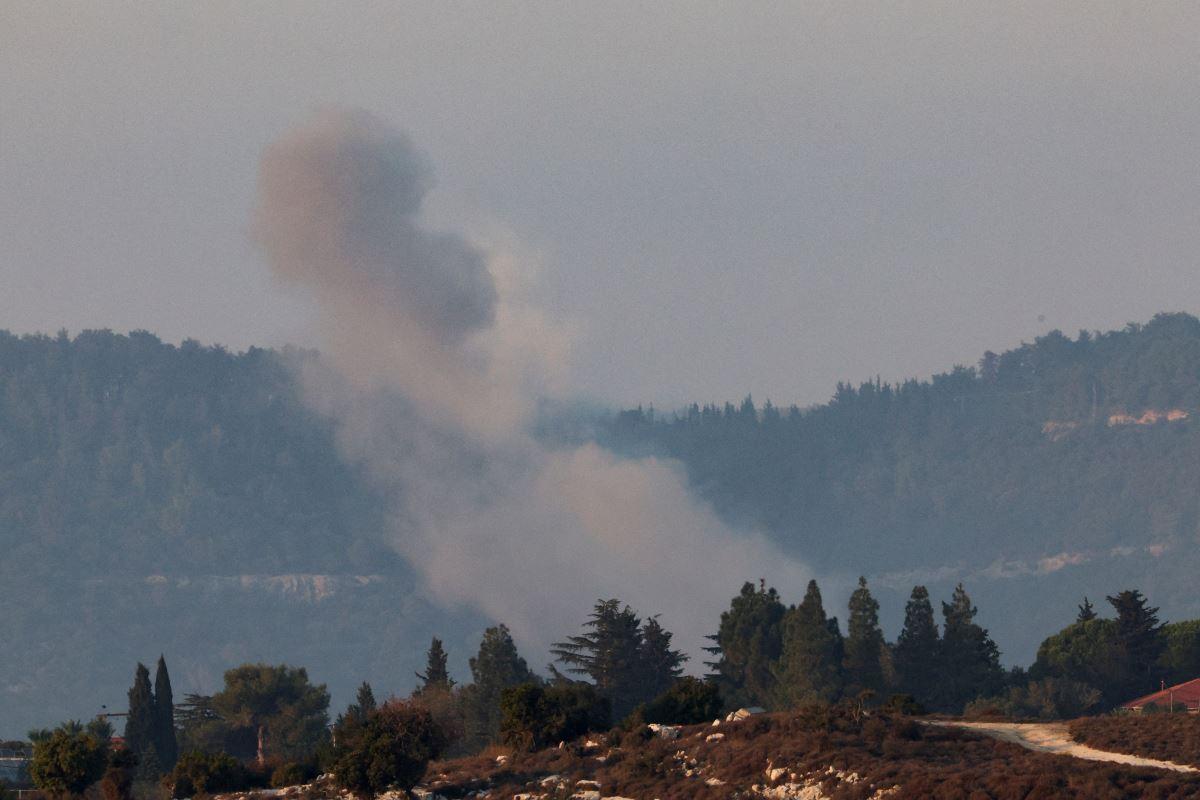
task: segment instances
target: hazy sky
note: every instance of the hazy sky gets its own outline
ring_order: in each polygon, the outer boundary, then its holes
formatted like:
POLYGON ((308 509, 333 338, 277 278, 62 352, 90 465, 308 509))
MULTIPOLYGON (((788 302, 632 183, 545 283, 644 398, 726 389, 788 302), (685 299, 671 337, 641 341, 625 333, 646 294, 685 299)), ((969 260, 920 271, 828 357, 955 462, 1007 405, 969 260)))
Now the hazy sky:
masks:
POLYGON ((173 341, 189 336, 234 347, 312 341, 310 305, 273 282, 248 233, 261 149, 320 106, 331 103, 368 109, 410 133, 437 173, 427 215, 437 226, 489 236, 540 268, 539 298, 553 318, 574 329, 569 386, 609 401, 672 403, 755 396, 786 403, 822 401, 836 380, 923 375, 1057 328, 1108 328, 1164 310, 1200 311, 1200 4, 828 3, 751 4, 485 3, 25 3, 0 2, 0 327, 14 331, 147 328, 173 341))

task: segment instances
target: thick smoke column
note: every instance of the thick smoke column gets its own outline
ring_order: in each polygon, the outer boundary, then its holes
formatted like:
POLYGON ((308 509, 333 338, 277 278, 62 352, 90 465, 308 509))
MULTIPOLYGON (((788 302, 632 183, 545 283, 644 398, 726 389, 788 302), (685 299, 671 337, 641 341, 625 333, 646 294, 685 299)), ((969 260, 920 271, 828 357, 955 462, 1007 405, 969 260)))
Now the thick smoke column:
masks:
POLYGON ((596 598, 616 596, 661 619, 694 657, 740 582, 762 576, 797 591, 809 573, 756 534, 733 532, 690 494, 678 467, 662 460, 622 460, 592 445, 570 450, 548 450, 525 432, 524 423, 536 406, 535 389, 551 365, 525 332, 540 319, 505 296, 489 259, 459 236, 426 231, 418 220, 422 199, 430 184, 430 169, 406 137, 366 113, 327 112, 270 146, 263 157, 256 231, 277 276, 310 289, 318 300, 328 360, 304 377, 308 399, 338 422, 339 442, 347 456, 361 462, 395 502, 395 546, 422 571, 431 589, 446 602, 468 604, 509 625, 527 646, 541 647, 574 630, 596 598))

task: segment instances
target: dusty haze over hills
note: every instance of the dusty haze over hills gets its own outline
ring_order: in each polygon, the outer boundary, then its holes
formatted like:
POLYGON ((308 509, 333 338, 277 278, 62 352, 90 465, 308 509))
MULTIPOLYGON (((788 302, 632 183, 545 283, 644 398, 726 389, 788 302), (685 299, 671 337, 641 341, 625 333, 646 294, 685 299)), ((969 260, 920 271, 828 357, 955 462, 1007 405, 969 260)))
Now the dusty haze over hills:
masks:
POLYGON ((0 325, 16 331, 147 328, 175 341, 189 336, 236 346, 312 340, 308 301, 273 284, 247 236, 257 159, 265 145, 327 102, 364 107, 403 125, 426 149, 440 179, 427 201, 430 224, 502 239, 524 260, 541 265, 540 305, 575 331, 567 388, 608 401, 670 403, 744 396, 804 403, 824 400, 836 380, 924 375, 1051 329, 1107 328, 1193 303, 1200 291, 1194 255, 1200 248, 1200 165, 1197 160, 1200 11, 1194 4, 763 4, 752 7, 686 4, 466 5, 372 3, 53 4, 7 1, 0 10, 0 236, 4 243, 0 325))

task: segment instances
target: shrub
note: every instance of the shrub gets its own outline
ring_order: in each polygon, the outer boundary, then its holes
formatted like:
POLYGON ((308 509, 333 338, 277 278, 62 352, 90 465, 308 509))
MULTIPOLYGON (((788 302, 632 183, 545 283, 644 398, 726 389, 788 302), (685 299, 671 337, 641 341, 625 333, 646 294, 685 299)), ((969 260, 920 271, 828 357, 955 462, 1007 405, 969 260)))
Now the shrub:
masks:
POLYGON ((101 780, 100 787, 104 800, 131 800, 134 776, 138 761, 136 754, 126 748, 122 747, 113 751, 109 760, 108 766, 101 780))
POLYGON ((648 723, 687 725, 706 722, 719 715, 722 707, 722 700, 717 686, 694 677, 686 676, 678 680, 665 692, 635 711, 641 722, 648 723))
POLYGON ((282 788, 307 783, 317 776, 317 768, 315 760, 310 762, 289 762, 280 765, 273 770, 270 777, 270 787, 275 788, 282 788))
POLYGON ((1044 678, 1019 687, 1012 687, 1004 696, 978 699, 967 704, 963 715, 972 718, 996 717, 1054 719, 1075 718, 1098 706, 1102 698, 1100 691, 1080 682, 1062 678, 1044 678))
POLYGON ((30 764, 30 775, 35 787, 55 797, 77 796, 102 776, 108 762, 108 745, 90 734, 59 728, 49 736, 35 743, 33 758, 30 764))
POLYGON ((926 709, 910 694, 892 694, 889 698, 882 706, 882 710, 893 714, 905 716, 919 716, 927 713, 926 709))
POLYGON ((564 683, 544 687, 531 683, 505 689, 501 695, 501 737, 506 744, 520 750, 531 751, 558 741, 572 739, 590 731, 607 729, 609 725, 610 707, 608 701, 597 694, 594 687, 585 683, 564 683))
POLYGON ((445 737, 428 710, 411 704, 392 702, 373 712, 360 724, 346 726, 340 730, 333 773, 342 787, 361 796, 372 797, 393 788, 408 791, 422 778, 429 760, 437 757, 445 745, 445 737))
POLYGON ((224 753, 214 754, 193 752, 181 756, 172 772, 163 780, 174 798, 186 798, 198 793, 207 793, 245 789, 247 784, 245 769, 239 761, 224 753))

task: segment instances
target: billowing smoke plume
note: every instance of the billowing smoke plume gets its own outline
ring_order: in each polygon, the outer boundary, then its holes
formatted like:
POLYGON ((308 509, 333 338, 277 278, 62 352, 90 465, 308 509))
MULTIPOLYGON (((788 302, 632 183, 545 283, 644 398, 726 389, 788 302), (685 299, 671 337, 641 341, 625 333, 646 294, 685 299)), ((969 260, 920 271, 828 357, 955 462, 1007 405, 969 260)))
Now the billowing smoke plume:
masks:
POLYGON ((338 422, 339 442, 348 456, 361 462, 395 501, 395 546, 423 572, 431 590, 445 602, 469 605, 510 626, 525 646, 540 647, 575 630, 596 598, 617 596, 647 614, 656 614, 694 657, 741 581, 764 576, 796 592, 808 573, 756 534, 733 532, 689 493, 677 465, 659 460, 623 460, 593 445, 569 450, 549 450, 525 432, 550 363, 545 343, 560 334, 505 293, 508 282, 497 280, 497 263, 459 236, 430 232, 420 225, 421 201, 430 184, 430 170, 406 137, 365 113, 326 112, 271 146, 263 157, 256 231, 278 276, 313 291, 320 309, 327 360, 304 377, 310 402, 338 422))

